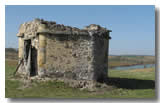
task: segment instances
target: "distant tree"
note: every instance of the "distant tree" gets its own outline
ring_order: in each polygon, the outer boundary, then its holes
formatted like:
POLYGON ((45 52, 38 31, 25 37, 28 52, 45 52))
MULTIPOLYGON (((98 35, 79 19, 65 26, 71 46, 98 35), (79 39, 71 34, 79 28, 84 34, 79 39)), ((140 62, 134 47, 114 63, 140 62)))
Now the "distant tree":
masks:
POLYGON ((19 52, 14 48, 5 48, 5 52, 10 52, 15 53, 19 52))

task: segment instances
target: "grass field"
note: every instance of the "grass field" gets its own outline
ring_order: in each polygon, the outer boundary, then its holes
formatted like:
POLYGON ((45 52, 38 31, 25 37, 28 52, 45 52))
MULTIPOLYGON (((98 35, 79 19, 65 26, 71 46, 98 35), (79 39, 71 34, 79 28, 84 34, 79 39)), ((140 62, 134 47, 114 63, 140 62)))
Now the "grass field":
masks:
POLYGON ((155 69, 153 68, 142 69, 126 70, 109 70, 109 75, 108 84, 112 87, 108 89, 102 89, 98 91, 94 92, 90 92, 85 90, 82 91, 78 89, 69 87, 68 85, 58 81, 52 82, 50 81, 44 82, 30 81, 32 82, 27 85, 23 82, 18 80, 13 79, 13 73, 17 64, 17 61, 15 60, 6 59, 5 69, 6 77, 6 85, 5 89, 6 93, 5 94, 7 98, 34 97, 54 98, 155 98, 155 69))
POLYGON ((145 64, 155 64, 155 57, 153 56, 144 56, 130 55, 123 55, 119 56, 109 56, 109 68, 120 66, 128 66, 132 65, 145 64))

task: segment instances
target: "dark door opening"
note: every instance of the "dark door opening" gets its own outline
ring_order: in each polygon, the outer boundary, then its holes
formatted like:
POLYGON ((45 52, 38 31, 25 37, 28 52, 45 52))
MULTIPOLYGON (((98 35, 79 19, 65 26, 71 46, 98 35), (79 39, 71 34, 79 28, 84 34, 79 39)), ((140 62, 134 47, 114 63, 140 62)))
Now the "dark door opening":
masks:
POLYGON ((32 47, 31 50, 31 67, 30 76, 34 76, 38 74, 37 71, 37 49, 34 47, 32 47))
POLYGON ((30 76, 34 76, 37 75, 37 49, 31 45, 31 40, 29 39, 30 40, 25 40, 24 43, 24 59, 27 61, 29 55, 29 51, 31 48, 31 65, 30 63, 31 67, 30 72, 30 76))
POLYGON ((31 40, 25 40, 24 43, 24 59, 27 61, 28 60, 29 52, 31 45, 31 40))

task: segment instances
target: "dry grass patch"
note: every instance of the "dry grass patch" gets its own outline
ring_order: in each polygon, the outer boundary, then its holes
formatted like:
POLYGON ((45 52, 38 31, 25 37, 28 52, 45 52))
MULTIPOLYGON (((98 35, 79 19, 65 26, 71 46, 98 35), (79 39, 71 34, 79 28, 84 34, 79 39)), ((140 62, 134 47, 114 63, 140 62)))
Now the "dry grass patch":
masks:
POLYGON ((137 69, 131 70, 128 72, 155 72, 155 69, 151 68, 145 68, 143 69, 137 69))

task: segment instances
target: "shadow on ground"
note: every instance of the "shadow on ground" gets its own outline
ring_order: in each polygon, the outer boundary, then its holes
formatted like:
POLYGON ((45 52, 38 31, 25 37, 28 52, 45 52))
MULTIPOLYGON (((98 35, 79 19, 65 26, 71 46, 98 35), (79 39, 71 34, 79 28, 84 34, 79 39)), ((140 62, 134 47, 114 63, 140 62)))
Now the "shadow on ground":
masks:
POLYGON ((108 78, 106 83, 107 85, 111 85, 115 86, 119 88, 132 89, 154 89, 155 87, 155 81, 153 80, 145 80, 135 79, 121 78, 109 77, 111 78, 108 78))

